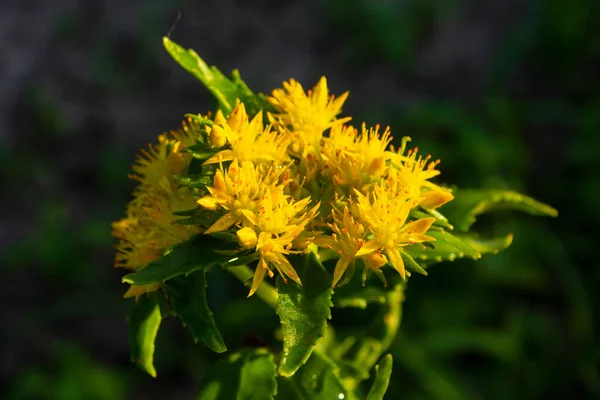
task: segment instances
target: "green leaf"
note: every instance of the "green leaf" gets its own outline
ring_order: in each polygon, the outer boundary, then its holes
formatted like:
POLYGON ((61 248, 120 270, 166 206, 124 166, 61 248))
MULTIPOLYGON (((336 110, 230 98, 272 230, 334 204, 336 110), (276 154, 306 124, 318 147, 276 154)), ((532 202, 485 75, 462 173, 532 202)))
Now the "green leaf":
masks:
POLYGON ((405 268, 409 271, 418 273, 423 275, 427 275, 427 273, 408 253, 403 250, 400 251, 405 268))
POLYGON ((217 254, 214 250, 218 248, 223 243, 207 235, 200 234, 193 237, 189 240, 176 245, 170 252, 159 259, 150 263, 144 268, 136 272, 125 275, 122 279, 122 282, 136 285, 140 285, 166 281, 180 275, 187 275, 195 271, 207 268, 213 265, 222 263, 228 260, 228 256, 217 254))
POLYGON ((268 400, 273 399, 277 392, 277 376, 276 365, 273 360, 273 355, 265 349, 257 349, 249 351, 237 352, 218 362, 203 384, 203 389, 197 400, 251 400, 268 400))
POLYGON ((190 49, 186 50, 166 37, 163 37, 163 43, 165 48, 175 61, 201 81, 213 94, 217 98, 220 107, 226 115, 230 113, 236 105, 236 99, 240 99, 246 106, 246 110, 252 116, 262 109, 269 109, 270 107, 264 96, 254 94, 241 79, 238 71, 233 71, 231 80, 222 74, 216 67, 209 67, 198 55, 194 50, 190 49))
POLYGON ((353 366, 367 374, 375 364, 379 358, 389 347, 396 336, 400 324, 402 313, 401 308, 404 297, 403 290, 405 285, 401 284, 397 284, 391 290, 386 293, 386 302, 378 308, 379 310, 371 324, 364 333, 349 338, 349 340, 354 342, 345 355, 341 354, 346 359, 350 361, 353 366))
POLYGON ((159 292, 154 292, 147 295, 141 295, 135 304, 129 319, 129 342, 132 361, 136 363, 139 367, 153 377, 157 376, 153 363, 153 359, 155 347, 155 339, 161 322, 163 317, 159 300, 159 292))
POLYGON ((492 211, 501 210, 517 210, 526 212, 533 215, 557 217, 558 211, 550 206, 537 201, 532 198, 513 191, 498 189, 461 189, 454 191, 455 199, 444 206, 444 212, 452 224, 459 230, 466 232, 475 221, 478 215, 492 211))
POLYGON ((375 368, 376 372, 376 376, 372 386, 367 396, 366 400, 382 400, 388 387, 392 371, 393 358, 390 353, 383 358, 375 368))
POLYGON ((509 234, 505 236, 502 236, 490 238, 482 238, 474 234, 465 234, 456 236, 463 242, 467 244, 478 252, 482 254, 496 254, 501 251, 505 249, 511 245, 513 238, 513 234, 509 234))
POLYGON ((415 260, 419 260, 422 264, 429 265, 447 260, 452 261, 458 258, 469 257, 476 259, 480 258, 481 254, 467 242, 456 236, 446 231, 435 230, 431 230, 426 233, 437 240, 431 243, 435 248, 426 247, 422 247, 418 244, 405 247, 403 250, 415 260))
POLYGON ((200 340, 213 351, 220 353, 225 352, 227 349, 214 320, 213 315, 208 306, 206 295, 206 290, 207 284, 205 274, 205 269, 194 273, 186 277, 177 277, 166 282, 166 290, 171 302, 171 312, 182 321, 183 325, 188 327, 196 343, 200 340))
POLYGON ((277 374, 277 367, 273 359, 273 355, 265 350, 257 350, 252 354, 248 355, 242 369, 240 385, 237 397, 239 399, 245 399, 262 400, 273 399, 277 392, 277 384, 276 380, 277 374))
POLYGON ((290 281, 286 284, 280 275, 277 279, 278 298, 277 311, 281 321, 284 346, 279 372, 282 376, 292 376, 309 357, 318 339, 323 336, 327 322, 331 317, 330 309, 332 305, 331 298, 332 293, 331 286, 332 279, 313 252, 300 256, 289 256, 290 261, 298 273, 303 285, 290 281))
POLYGON ((285 396, 279 396, 277 397, 285 400, 292 399, 349 399, 349 392, 344 386, 339 374, 339 367, 329 358, 318 351, 314 351, 306 362, 293 377, 289 378, 282 377, 279 379, 283 387, 287 386, 285 396))
POLYGON ((200 143, 195 145, 189 146, 183 149, 182 148, 182 152, 189 153, 195 158, 201 160, 205 160, 211 157, 218 152, 218 150, 210 147, 208 144, 200 143))

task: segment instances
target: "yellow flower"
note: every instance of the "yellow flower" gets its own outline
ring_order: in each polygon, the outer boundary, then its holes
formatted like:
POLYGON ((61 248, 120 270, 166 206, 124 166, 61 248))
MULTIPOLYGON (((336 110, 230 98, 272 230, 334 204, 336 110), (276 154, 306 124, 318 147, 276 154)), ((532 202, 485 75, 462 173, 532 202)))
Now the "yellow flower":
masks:
POLYGON ((278 165, 287 160, 286 150, 290 140, 288 136, 272 130, 270 125, 263 129, 263 119, 261 110, 249 123, 244 104, 240 103, 232 112, 227 122, 219 124, 215 123, 210 130, 209 137, 215 147, 222 147, 227 141, 231 148, 223 150, 206 160, 204 164, 211 164, 219 162, 231 161, 236 157, 240 162, 249 161, 257 162, 264 161, 271 161, 278 165))
MULTIPOLYGON (((190 209, 196 205, 194 197, 188 188, 178 188, 175 175, 185 173, 192 158, 189 154, 182 152, 184 148, 195 144, 200 133, 200 127, 189 117, 183 124, 181 128, 159 136, 159 144, 149 146, 149 151, 142 151, 143 157, 139 158, 134 168, 135 173, 134 178, 140 182, 134 193, 134 198, 129 204, 126 211, 127 217, 112 224, 114 236, 120 239, 115 257, 115 266, 135 271, 143 268, 163 255, 166 250, 199 232, 199 228, 175 223, 176 218, 173 213, 190 209)), ((131 286, 124 297, 137 297, 142 294, 159 289, 160 283, 150 285, 131 286)))
MULTIPOLYGON (((306 226, 316 215, 320 204, 308 211, 304 211, 311 198, 304 199, 298 202, 284 196, 274 196, 268 189, 260 203, 260 209, 253 221, 255 228, 259 233, 257 237, 256 248, 260 256, 255 272, 249 296, 257 290, 267 273, 272 277, 273 273, 269 267, 274 267, 280 274, 286 283, 288 277, 301 285, 300 278, 286 257, 287 254, 300 252, 292 250, 294 240, 299 236, 306 226)), ((237 237, 244 236, 250 239, 248 243, 253 242, 252 235, 247 231, 237 237)))
POLYGON ((133 167, 135 174, 130 176, 141 183, 141 187, 148 186, 158 186, 160 181, 166 177, 171 185, 175 187, 174 175, 178 175, 184 173, 187 169, 192 158, 190 154, 182 152, 185 147, 195 145, 200 134, 200 128, 189 118, 182 123, 182 129, 174 130, 159 136, 157 145, 149 145, 148 150, 141 150, 141 156, 139 156, 136 163, 133 167))
POLYGON ((229 212, 219 218, 204 234, 226 230, 236 224, 241 224, 243 228, 250 223, 250 219, 255 220, 255 214, 259 209, 259 201, 269 189, 278 195, 283 195, 283 187, 275 185, 279 176, 283 172, 284 167, 273 173, 270 169, 263 173, 263 168, 255 165, 250 161, 240 162, 235 157, 226 171, 222 165, 213 178, 213 187, 206 187, 210 193, 197 201, 200 206, 210 210, 215 210, 220 206, 229 212))
POLYGON ((429 154, 424 158, 417 156, 418 148, 413 150, 409 150, 406 156, 397 153, 394 158, 393 167, 388 170, 388 182, 394 182, 407 191, 412 198, 419 199, 419 203, 423 208, 430 209, 436 208, 452 200, 454 197, 450 191, 435 184, 428 180, 440 174, 435 168, 440 160, 430 161, 431 156, 429 154))
POLYGON ((361 160, 364 170, 369 177, 378 177, 384 174, 386 163, 390 156, 387 150, 390 141, 393 139, 390 135, 390 128, 386 127, 383 133, 379 134, 380 126, 377 124, 373 130, 373 128, 367 129, 365 124, 362 125, 362 133, 359 140, 357 142, 357 152, 361 155, 361 160))
POLYGON ((369 241, 357 252, 357 256, 367 255, 379 249, 384 251, 393 267, 399 272, 404 280, 406 277, 404 264, 399 250, 401 247, 436 239, 425 234, 436 218, 423 218, 412 222, 406 223, 409 212, 417 203, 404 192, 399 192, 396 187, 386 188, 376 183, 367 195, 356 191, 357 200, 356 207, 361 220, 374 235, 375 239, 369 241))
POLYGON ((366 242, 365 237, 365 229, 363 225, 354 218, 348 208, 344 207, 343 213, 335 209, 332 210, 332 217, 334 222, 327 224, 333 232, 331 236, 327 236, 323 235, 316 238, 313 242, 320 247, 330 249, 338 253, 339 257, 335 267, 333 275, 332 288, 335 287, 346 271, 348 267, 354 263, 358 251, 363 247, 366 242))
MULTIPOLYGON (((186 210, 192 208, 195 202, 193 197, 186 188, 179 189, 175 192, 168 192, 162 189, 153 189, 147 188, 145 192, 140 192, 134 200, 128 206, 127 217, 113 224, 113 235, 119 238, 120 242, 117 246, 117 253, 115 257, 115 267, 121 267, 135 271, 143 268, 163 255, 166 250, 181 242, 187 240, 193 235, 199 232, 199 228, 176 223, 173 212, 186 210)), ((160 285, 153 284, 149 285, 131 286, 124 297, 137 297, 142 294, 158 289, 160 285)))
POLYGON ((329 95, 326 78, 322 77, 312 90, 305 92, 300 83, 292 79, 288 82, 283 82, 283 89, 273 89, 272 96, 267 99, 280 113, 275 115, 284 127, 290 127, 293 135, 293 142, 290 150, 295 156, 303 157, 308 153, 318 152, 320 141, 325 130, 337 124, 342 124, 350 120, 350 118, 335 119, 347 97, 348 91, 337 98, 329 95))
POLYGON ((334 182, 340 185, 347 185, 361 189, 375 178, 380 178, 385 173, 387 160, 391 157, 387 148, 391 140, 389 126, 381 135, 377 124, 375 128, 367 129, 363 123, 361 136, 354 127, 338 126, 332 127, 328 138, 324 138, 321 154, 325 162, 327 172, 332 175, 334 182))

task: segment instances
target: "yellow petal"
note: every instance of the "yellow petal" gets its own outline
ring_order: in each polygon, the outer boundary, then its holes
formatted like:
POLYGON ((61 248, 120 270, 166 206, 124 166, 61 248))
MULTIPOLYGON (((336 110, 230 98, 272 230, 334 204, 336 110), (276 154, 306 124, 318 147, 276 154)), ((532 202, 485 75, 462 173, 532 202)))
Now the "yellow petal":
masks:
POLYGON ((267 271, 267 266, 265 262, 261 258, 261 262, 257 265, 253 279, 251 288, 248 297, 252 296, 256 291, 259 287, 262 282, 267 271))
POLYGON ((207 230, 203 233, 208 234, 214 232, 224 231, 234 225, 237 220, 231 213, 229 213, 224 215, 220 218, 207 230))
POLYGON ((365 261, 366 268, 367 267, 372 270, 376 270, 380 268, 388 262, 388 261, 385 255, 379 252, 373 252, 365 257, 364 261, 365 261))
POLYGON ((256 226, 258 223, 258 219, 255 213, 247 209, 241 209, 240 211, 252 224, 256 226))
POLYGON ((216 163, 230 161, 234 159, 234 154, 232 150, 223 150, 216 154, 211 157, 202 164, 205 165, 212 164, 216 163))
POLYGON ((221 192, 226 192, 227 188, 225 179, 222 170, 218 169, 216 172, 213 179, 213 185, 215 190, 221 192))
POLYGON ((215 199, 214 197, 210 196, 205 196, 203 197, 197 201, 197 204, 208 210, 215 210, 218 208, 219 204, 215 199))
POLYGON ((293 267, 284 255, 279 253, 276 256, 277 261, 276 266, 279 269, 288 277, 297 283, 301 285, 301 281, 297 273, 293 267))
POLYGON ((222 126, 218 125, 213 125, 212 129, 210 130, 209 139, 210 144, 214 147, 218 148, 222 147, 226 144, 227 140, 227 135, 225 130, 222 126))
POLYGON ((332 248, 336 245, 336 241, 330 236, 317 236, 313 241, 316 245, 322 248, 332 248))
POLYGON ((399 273, 404 280, 406 280, 406 273, 403 260, 397 248, 386 248, 386 253, 392 265, 399 273))
POLYGON ((227 119, 224 116, 221 110, 220 109, 215 113, 214 122, 214 123, 218 125, 221 124, 225 124, 227 123, 227 119))
POLYGON ((426 209, 433 209, 437 208, 450 201, 454 198, 453 194, 448 190, 443 188, 436 188, 438 189, 424 191, 420 194, 423 199, 420 203, 421 206, 426 209))
POLYGON ((228 125, 234 130, 238 131, 242 126, 242 124, 247 120, 247 116, 244 104, 241 103, 233 110, 228 119, 228 125))
POLYGON ((335 286, 341 278, 346 270, 351 260, 350 258, 344 257, 340 257, 337 262, 335 268, 333 276, 332 286, 330 287, 334 288, 335 286))
POLYGON ((424 234, 436 220, 435 218, 423 218, 416 221, 411 222, 405 225, 402 229, 402 231, 410 236, 411 235, 419 236, 424 234))
POLYGON ((367 255, 371 253, 380 248, 381 248, 381 244, 375 239, 373 239, 368 242, 361 247, 357 252, 355 256, 355 257, 359 257, 367 255))

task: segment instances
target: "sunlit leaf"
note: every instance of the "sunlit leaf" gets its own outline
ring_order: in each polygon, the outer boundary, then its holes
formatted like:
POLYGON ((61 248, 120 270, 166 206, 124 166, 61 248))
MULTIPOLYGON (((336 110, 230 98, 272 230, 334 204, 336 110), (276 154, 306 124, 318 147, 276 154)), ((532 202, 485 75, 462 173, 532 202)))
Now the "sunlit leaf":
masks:
POLYGON ((180 275, 186 275, 198 270, 204 269, 210 266, 227 261, 230 257, 223 255, 217 254, 214 250, 223 244, 216 239, 209 236, 200 234, 193 237, 189 240, 175 246, 168 254, 149 264, 144 268, 136 272, 125 275, 121 282, 140 285, 158 282, 162 282, 180 275))
POLYGON ((405 247, 404 250, 415 260, 425 265, 429 265, 433 263, 445 261, 452 261, 458 258, 469 257, 475 259, 481 258, 481 254, 468 243, 472 240, 464 241, 459 237, 446 231, 436 230, 431 230, 426 233, 437 240, 429 243, 433 244, 433 248, 425 246, 414 245, 405 247))
POLYGON ((207 285, 204 269, 191 274, 186 277, 177 277, 166 282, 165 287, 170 300, 172 313, 179 318, 192 334, 195 342, 200 340, 213 351, 221 353, 227 350, 224 342, 214 320, 211 310, 209 309, 206 297, 206 289, 207 285))
POLYGON ((158 292, 154 292, 150 294, 140 296, 136 303, 129 318, 129 342, 132 361, 136 363, 139 367, 153 377, 156 377, 156 371, 153 363, 153 359, 155 347, 155 339, 163 317, 158 292))
POLYGON ((271 109, 263 95, 255 95, 241 79, 238 71, 234 71, 231 80, 224 75, 214 66, 210 67, 202 60, 194 50, 190 49, 187 50, 172 41, 167 37, 163 37, 163 43, 165 48, 175 61, 201 81, 212 93, 218 100, 219 106, 226 115, 230 113, 236 105, 236 98, 245 103, 247 112, 252 115, 262 109, 271 109))
POLYGON ((478 215, 489 212, 499 210, 514 210, 523 211, 533 215, 554 217, 558 215, 558 211, 550 206, 537 201, 532 198, 513 191, 498 189, 462 189, 454 191, 455 199, 444 206, 444 213, 455 227, 459 230, 466 232, 475 221, 478 215))
POLYGON ((389 354, 382 358, 382 360, 375 366, 376 375, 375 379, 367 396, 366 400, 383 400, 386 391, 388 387, 392 371, 393 357, 389 354))
POLYGON ((277 279, 278 298, 277 313, 281 320, 284 345, 282 358, 279 371, 282 376, 292 376, 309 357, 318 339, 322 337, 328 320, 331 316, 330 312, 332 291, 331 286, 332 279, 314 253, 310 252, 302 256, 289 257, 302 282, 302 286, 290 280, 286 285, 280 275, 277 279))

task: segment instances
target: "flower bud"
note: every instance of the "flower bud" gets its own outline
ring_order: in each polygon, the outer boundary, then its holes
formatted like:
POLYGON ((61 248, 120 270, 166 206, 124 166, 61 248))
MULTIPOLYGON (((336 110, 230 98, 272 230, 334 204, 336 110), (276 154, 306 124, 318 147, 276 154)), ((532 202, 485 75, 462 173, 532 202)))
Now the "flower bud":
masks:
POLYGON ((219 148, 224 146, 227 140, 227 134, 225 129, 220 125, 214 125, 210 131, 209 136, 209 140, 210 144, 214 147, 219 148))
POLYGON ((244 248, 253 248, 257 243, 257 237, 256 233, 254 229, 250 227, 246 227, 241 229, 236 232, 239 244, 244 248))

